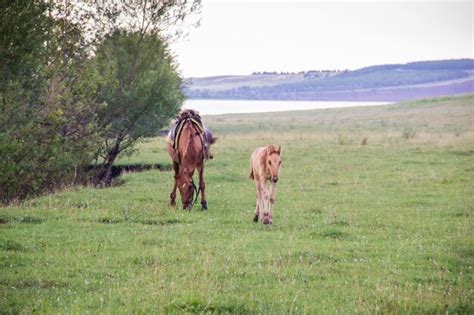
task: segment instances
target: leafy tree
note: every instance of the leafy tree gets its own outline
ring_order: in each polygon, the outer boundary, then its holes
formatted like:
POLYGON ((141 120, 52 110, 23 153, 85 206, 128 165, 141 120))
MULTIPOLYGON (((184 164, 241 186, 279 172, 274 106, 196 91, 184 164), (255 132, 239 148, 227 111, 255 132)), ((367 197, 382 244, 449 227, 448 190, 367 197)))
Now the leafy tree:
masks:
POLYGON ((26 197, 75 182, 82 176, 89 163, 100 154, 105 160, 103 171, 97 178, 108 179, 110 168, 117 155, 121 152, 129 150, 139 137, 150 135, 179 109, 183 99, 179 88, 181 81, 160 34, 179 25, 185 17, 199 10, 200 1, 160 0, 106 1, 82 1, 0 0, 0 203, 26 197))
POLYGON ((158 35, 167 40, 181 36, 185 27, 183 27, 186 20, 187 25, 192 18, 191 24, 197 26, 199 23, 198 15, 201 7, 201 0, 120 0, 114 1, 92 0, 52 0, 55 4, 55 9, 52 15, 57 19, 64 19, 70 21, 76 25, 88 35, 85 38, 88 46, 93 50, 102 42, 105 37, 118 31, 124 31, 132 33, 158 35))
MULTIPOLYGON (((106 106, 98 111, 100 120, 99 129, 103 138, 103 144, 98 154, 104 161, 102 167, 95 177, 95 183, 110 183, 110 171, 117 156, 124 151, 129 152, 140 137, 152 134, 177 112, 183 101, 183 96, 179 89, 181 82, 172 60, 167 51, 165 43, 182 35, 183 23, 191 18, 196 18, 201 6, 201 0, 182 1, 178 0, 144 0, 104 2, 100 0, 84 1, 79 0, 67 1, 56 1, 55 17, 71 21, 88 34, 85 38, 90 53, 95 55, 94 64, 99 81, 98 99, 106 106)), ((198 25, 198 20, 194 19, 194 24, 198 25)))
POLYGON ((98 142, 94 128, 96 107, 90 85, 94 81, 86 74, 84 65, 87 58, 85 53, 78 43, 82 33, 72 24, 65 20, 54 20, 49 17, 52 7, 39 1, 14 1, 9 3, 2 2, 0 13, 0 73, 0 201, 4 202, 29 196, 48 190, 54 190, 59 186, 73 182, 77 176, 81 165, 88 163, 92 158, 98 142))
POLYGON ((181 89, 182 81, 177 72, 176 67, 164 41, 157 36, 117 31, 106 39, 102 45, 98 47, 94 61, 94 66, 97 72, 98 82, 98 99, 106 105, 98 112, 99 125, 105 139, 99 153, 104 160, 103 167, 96 177, 96 183, 103 181, 110 182, 110 174, 113 163, 120 153, 131 149, 139 138, 156 135, 158 131, 180 108, 184 99, 181 89))
POLYGON ((22 123, 23 118, 30 119, 19 115, 22 109, 33 107, 38 107, 38 96, 44 87, 41 70, 46 59, 46 50, 43 43, 47 40, 46 32, 51 26, 51 22, 44 14, 48 7, 37 1, 16 1, 0 0, 0 7, 0 106, 1 111, 0 132, 6 132, 12 124, 22 123), (23 106, 25 108, 14 108, 15 106, 23 106))

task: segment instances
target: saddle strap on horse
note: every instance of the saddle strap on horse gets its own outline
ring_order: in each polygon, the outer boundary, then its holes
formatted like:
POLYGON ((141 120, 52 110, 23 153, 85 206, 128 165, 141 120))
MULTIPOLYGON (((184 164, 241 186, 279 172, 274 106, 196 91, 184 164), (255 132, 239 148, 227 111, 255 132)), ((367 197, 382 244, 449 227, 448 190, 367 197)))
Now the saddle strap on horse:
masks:
POLYGON ((175 130, 175 135, 173 143, 173 148, 176 150, 178 148, 180 136, 185 122, 190 121, 199 129, 200 133, 201 141, 203 141, 204 128, 201 121, 197 119, 191 117, 191 118, 184 119, 178 122, 178 123, 175 130))

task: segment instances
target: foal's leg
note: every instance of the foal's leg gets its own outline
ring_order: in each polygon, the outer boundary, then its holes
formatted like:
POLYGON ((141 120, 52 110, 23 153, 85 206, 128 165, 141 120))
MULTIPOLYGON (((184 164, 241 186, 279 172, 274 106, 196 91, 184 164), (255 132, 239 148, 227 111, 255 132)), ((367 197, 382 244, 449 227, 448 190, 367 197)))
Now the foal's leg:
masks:
POLYGON ((179 164, 178 163, 173 161, 173 168, 175 173, 174 178, 174 185, 172 191, 170 195, 170 202, 171 206, 175 206, 176 204, 176 191, 178 183, 179 168, 179 164))
MULTIPOLYGON (((258 221, 260 209, 260 205, 261 195, 259 184, 259 181, 257 180, 255 180, 257 194, 256 205, 253 221, 255 223, 259 222, 258 221)), ((262 210, 263 212, 263 209, 262 210)))
POLYGON ((270 222, 268 223, 272 224, 273 212, 273 207, 275 202, 276 196, 276 183, 272 182, 270 188, 269 208, 269 212, 270 222))
POLYGON ((206 188, 204 177, 204 163, 201 164, 197 166, 199 174, 199 186, 201 193, 201 202, 202 210, 207 210, 207 202, 205 192, 205 186, 206 188))
POLYGON ((270 223, 270 221, 268 209, 268 200, 269 196, 267 190, 266 184, 266 180, 262 177, 259 181, 260 191, 260 210, 261 208, 260 214, 260 218, 263 223, 266 224, 270 223))

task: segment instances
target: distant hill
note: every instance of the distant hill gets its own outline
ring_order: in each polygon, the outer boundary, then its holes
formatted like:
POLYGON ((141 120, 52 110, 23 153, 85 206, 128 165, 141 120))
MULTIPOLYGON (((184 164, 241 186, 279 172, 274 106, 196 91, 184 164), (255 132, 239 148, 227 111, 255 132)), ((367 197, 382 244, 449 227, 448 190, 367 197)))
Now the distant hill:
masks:
POLYGON ((393 64, 372 66, 352 71, 344 70, 326 70, 320 71, 314 70, 296 73, 273 73, 265 72, 244 76, 222 76, 199 78, 191 78, 186 80, 185 93, 190 99, 238 99, 261 100, 323 100, 346 101, 396 101, 447 95, 454 95, 474 92, 474 59, 459 59, 457 60, 425 61, 402 64, 393 64))

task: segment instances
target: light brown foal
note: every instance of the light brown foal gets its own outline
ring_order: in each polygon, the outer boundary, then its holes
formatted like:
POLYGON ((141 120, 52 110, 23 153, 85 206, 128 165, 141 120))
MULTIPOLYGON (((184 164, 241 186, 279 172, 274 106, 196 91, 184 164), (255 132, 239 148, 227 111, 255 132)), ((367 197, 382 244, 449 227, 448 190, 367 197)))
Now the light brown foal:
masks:
POLYGON ((255 181, 257 193, 257 199, 255 212, 253 220, 256 223, 259 219, 265 224, 272 224, 273 214, 273 206, 275 202, 276 194, 276 184, 278 180, 281 164, 281 147, 276 148, 274 145, 268 145, 265 147, 258 147, 253 153, 250 160, 251 170, 249 177, 255 181), (270 192, 268 191, 267 182, 270 182, 270 192))

